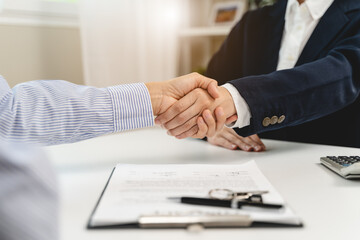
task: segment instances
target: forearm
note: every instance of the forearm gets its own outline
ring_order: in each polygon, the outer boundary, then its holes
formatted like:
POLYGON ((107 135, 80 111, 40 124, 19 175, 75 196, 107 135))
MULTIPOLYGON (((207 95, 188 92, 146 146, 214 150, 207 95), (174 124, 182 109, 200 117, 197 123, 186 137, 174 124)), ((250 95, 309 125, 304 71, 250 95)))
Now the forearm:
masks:
POLYGON ((1 121, 0 134, 0 138, 10 141, 38 143, 48 145, 74 142, 114 132, 127 130, 142 127, 153 126, 152 110, 146 87, 142 85, 127 85, 102 89, 91 87, 75 85, 64 81, 52 81, 37 81, 21 84, 10 90, 2 97, 0 106, 1 110, 0 123, 1 121))

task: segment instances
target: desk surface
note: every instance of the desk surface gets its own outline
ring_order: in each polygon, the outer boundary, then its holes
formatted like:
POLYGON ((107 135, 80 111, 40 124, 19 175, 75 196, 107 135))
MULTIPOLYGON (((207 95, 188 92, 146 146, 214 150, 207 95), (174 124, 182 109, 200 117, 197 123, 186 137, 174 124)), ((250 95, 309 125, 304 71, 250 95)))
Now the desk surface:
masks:
POLYGON ((120 239, 172 239, 227 239, 290 239, 294 240, 299 239, 358 239, 359 235, 358 230, 360 223, 360 180, 346 180, 338 176, 319 163, 319 157, 329 155, 360 155, 360 149, 309 144, 305 144, 268 140, 264 141, 268 150, 262 153, 250 153, 239 151, 232 151, 217 147, 198 140, 177 140, 166 135, 165 131, 156 128, 111 135, 74 144, 47 147, 46 151, 53 162, 59 174, 61 197, 61 225, 60 229, 61 239, 67 240, 120 239), (191 163, 214 164, 236 164, 250 160, 255 160, 259 167, 287 202, 302 219, 304 223, 304 228, 272 228, 240 229, 208 229, 204 231, 195 233, 180 229, 160 230, 143 230, 139 229, 117 230, 87 230, 85 227, 89 216, 106 182, 113 167, 118 163, 184 164, 191 163))

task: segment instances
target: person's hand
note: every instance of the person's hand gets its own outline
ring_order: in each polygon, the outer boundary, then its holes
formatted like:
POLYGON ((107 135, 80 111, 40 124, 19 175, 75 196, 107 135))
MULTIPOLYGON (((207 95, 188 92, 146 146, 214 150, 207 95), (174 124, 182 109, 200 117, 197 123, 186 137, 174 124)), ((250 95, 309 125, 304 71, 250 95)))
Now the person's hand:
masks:
MULTIPOLYGON (((190 137, 195 138, 199 138, 201 139, 207 136, 214 136, 216 132, 220 131, 224 126, 224 124, 228 124, 232 123, 237 120, 237 115, 234 115, 229 118, 226 119, 223 109, 219 107, 215 109, 214 114, 215 112, 215 117, 211 114, 210 110, 207 109, 203 111, 202 116, 198 117, 197 122, 197 126, 192 127, 194 128, 194 133, 198 127, 198 132, 190 137)), ((191 130, 189 133, 184 133, 175 137, 179 138, 177 139, 182 139, 188 137, 186 136, 191 134, 191 130)))
MULTIPOLYGON (((212 112, 215 117, 217 123, 216 131, 219 131, 222 127, 227 119, 234 116, 236 112, 235 106, 232 98, 229 92, 224 87, 219 87, 220 96, 218 98, 214 99, 205 91, 201 89, 196 89, 188 94, 186 96, 175 103, 164 113, 160 115, 156 118, 156 122, 160 123, 164 128, 168 129, 168 134, 180 138, 192 137, 198 129, 197 122, 198 117, 202 114, 205 109, 209 109, 211 113, 207 114, 204 111, 203 119, 207 119, 211 122, 210 116, 212 112), (222 113, 219 109, 219 107, 223 111, 223 116, 220 116, 222 113), (220 112, 216 114, 215 110, 220 112)), ((210 133, 206 136, 212 136, 215 132, 210 131, 210 133)))
POLYGON ((218 132, 212 137, 208 137, 207 140, 210 143, 214 145, 223 147, 232 150, 234 150, 238 148, 242 150, 250 152, 251 151, 259 152, 267 150, 264 144, 258 136, 259 135, 252 135, 248 137, 243 137, 238 135, 233 129, 229 128, 224 128, 219 132, 218 132))
MULTIPOLYGON (((226 118, 223 110, 220 106, 214 110, 215 115, 215 119, 209 109, 204 110, 202 116, 198 117, 196 120, 196 125, 194 126, 189 130, 176 136, 176 138, 181 139, 188 137, 197 138, 203 138, 207 136, 214 136, 216 132, 221 130, 226 122, 226 118)), ((171 135, 170 131, 168 134, 171 135)))
POLYGON ((197 73, 192 73, 187 75, 186 75, 173 79, 163 82, 155 82, 145 83, 148 89, 150 94, 153 110, 154 116, 160 115, 164 112, 171 106, 180 99, 193 90, 199 88, 206 90, 205 92, 209 94, 210 98, 216 98, 220 96, 219 90, 217 86, 217 81, 203 76, 197 73))

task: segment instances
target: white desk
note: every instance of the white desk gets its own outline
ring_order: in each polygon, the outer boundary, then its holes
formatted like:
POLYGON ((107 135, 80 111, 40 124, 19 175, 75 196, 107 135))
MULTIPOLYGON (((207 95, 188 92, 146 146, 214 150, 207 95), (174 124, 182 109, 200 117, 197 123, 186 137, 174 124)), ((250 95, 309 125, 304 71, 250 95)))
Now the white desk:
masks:
POLYGON ((73 240, 142 239, 194 239, 198 240, 203 239, 257 239, 261 240, 268 239, 304 240, 313 239, 360 239, 358 229, 360 225, 360 181, 345 180, 319 164, 319 156, 332 155, 360 155, 360 149, 284 142, 268 140, 264 141, 268 150, 262 153, 248 153, 240 151, 232 151, 217 147, 198 140, 177 140, 166 135, 165 131, 158 129, 147 129, 107 136, 79 143, 50 147, 47 150, 59 173, 61 196, 61 239, 73 240), (169 163, 235 164, 254 159, 265 175, 299 216, 303 219, 304 228, 272 228, 240 229, 210 229, 197 233, 192 233, 185 230, 143 230, 139 229, 117 230, 86 230, 85 226, 89 216, 107 180, 112 169, 116 163, 150 163, 154 164, 169 163))

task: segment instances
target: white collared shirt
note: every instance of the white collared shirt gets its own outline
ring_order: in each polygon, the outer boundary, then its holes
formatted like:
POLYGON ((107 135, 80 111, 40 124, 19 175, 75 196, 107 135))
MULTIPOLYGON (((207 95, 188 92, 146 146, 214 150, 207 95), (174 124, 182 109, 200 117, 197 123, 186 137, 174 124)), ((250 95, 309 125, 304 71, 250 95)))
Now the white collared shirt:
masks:
MULTIPOLYGON (((279 53, 279 58, 277 68, 277 70, 281 70, 293 68, 298 60, 306 44, 319 22, 321 18, 334 1, 335 0, 306 0, 303 4, 299 4, 297 0, 288 0, 285 18, 285 24, 282 41, 279 53)), ((238 117, 238 120, 230 127, 237 127, 241 128, 249 125, 251 116, 250 110, 248 105, 237 90, 232 84, 226 83, 228 84, 223 85, 230 93, 234 101, 238 117)))

